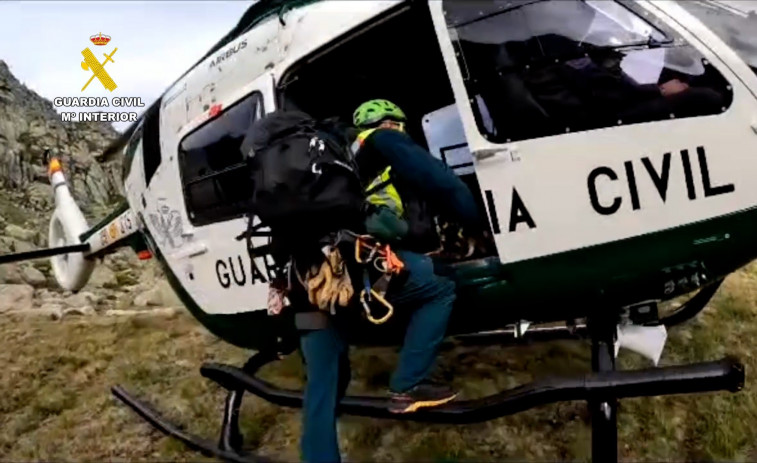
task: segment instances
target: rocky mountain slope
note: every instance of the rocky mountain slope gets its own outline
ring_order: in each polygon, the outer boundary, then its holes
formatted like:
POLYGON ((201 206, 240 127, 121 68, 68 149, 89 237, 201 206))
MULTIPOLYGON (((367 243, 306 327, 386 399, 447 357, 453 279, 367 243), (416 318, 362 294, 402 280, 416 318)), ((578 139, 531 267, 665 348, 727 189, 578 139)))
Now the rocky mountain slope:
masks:
POLYGON ((95 161, 94 154, 100 153, 118 134, 109 124, 92 122, 82 123, 61 121, 51 102, 31 91, 12 75, 6 63, 0 60, 0 186, 6 190, 23 190, 30 202, 23 202, 24 206, 44 206, 52 197, 48 194, 41 194, 47 187, 46 167, 42 160, 44 149, 48 148, 61 157, 75 196, 86 206, 93 204, 106 204, 114 200, 123 191, 118 181, 120 165, 118 160, 102 164, 95 161))
MULTIPOLYGON (((120 159, 102 163, 94 158, 119 134, 107 123, 62 122, 51 102, 37 95, 12 75, 7 64, 0 59, 0 254, 25 251, 47 246, 48 225, 54 202, 43 159, 44 149, 49 148, 61 159, 72 193, 90 222, 94 224, 108 212, 122 197, 123 190, 120 181, 120 159)), ((52 277, 48 260, 44 259, 16 264, 0 265, 0 313, 20 311, 59 317, 65 314, 122 313, 133 308, 171 305, 178 306, 178 300, 153 263, 138 261, 129 248, 105 257, 82 292, 73 294, 62 291, 52 277)))

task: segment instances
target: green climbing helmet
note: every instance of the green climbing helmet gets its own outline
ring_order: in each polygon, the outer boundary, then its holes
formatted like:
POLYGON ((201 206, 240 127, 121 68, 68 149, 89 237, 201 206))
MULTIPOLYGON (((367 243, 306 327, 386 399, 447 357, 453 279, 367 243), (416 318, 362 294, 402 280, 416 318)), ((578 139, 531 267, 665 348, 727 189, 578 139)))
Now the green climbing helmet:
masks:
POLYGON ((402 110, 396 105, 388 100, 380 99, 375 99, 363 103, 356 109, 353 115, 353 123, 356 127, 363 128, 372 126, 385 119, 391 119, 399 122, 403 122, 407 120, 406 116, 402 110))

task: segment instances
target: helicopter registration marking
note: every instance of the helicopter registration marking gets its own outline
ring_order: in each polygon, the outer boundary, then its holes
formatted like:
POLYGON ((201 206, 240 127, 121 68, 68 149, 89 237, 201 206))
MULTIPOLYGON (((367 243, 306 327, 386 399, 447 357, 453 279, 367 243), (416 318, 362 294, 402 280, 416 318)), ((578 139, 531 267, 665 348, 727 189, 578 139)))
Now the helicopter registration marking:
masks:
POLYGON ((97 240, 91 240, 90 244, 93 252, 103 249, 128 236, 137 231, 136 222, 131 210, 126 210, 123 213, 101 228, 97 234, 97 240))

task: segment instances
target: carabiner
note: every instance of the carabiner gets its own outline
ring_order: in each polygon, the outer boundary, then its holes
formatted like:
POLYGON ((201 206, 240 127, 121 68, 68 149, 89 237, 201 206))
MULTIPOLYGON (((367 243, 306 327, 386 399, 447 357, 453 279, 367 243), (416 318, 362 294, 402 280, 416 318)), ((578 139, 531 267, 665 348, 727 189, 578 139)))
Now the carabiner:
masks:
POLYGON ((374 260, 373 265, 379 272, 386 273, 390 273, 390 269, 388 267, 388 262, 386 258, 384 257, 379 257, 375 259, 374 260))
POLYGON ((378 293, 371 289, 370 294, 376 299, 388 308, 387 314, 381 318, 377 319, 372 316, 370 308, 365 299, 366 294, 366 290, 361 290, 360 300, 363 306, 369 321, 374 324, 382 324, 386 322, 393 314, 393 306, 387 301, 378 293))

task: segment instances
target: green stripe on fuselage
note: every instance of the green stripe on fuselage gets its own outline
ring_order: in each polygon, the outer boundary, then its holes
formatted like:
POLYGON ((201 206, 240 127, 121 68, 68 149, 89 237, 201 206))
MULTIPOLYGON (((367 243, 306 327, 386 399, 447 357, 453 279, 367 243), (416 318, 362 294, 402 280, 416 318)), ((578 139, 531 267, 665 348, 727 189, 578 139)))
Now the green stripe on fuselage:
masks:
MULTIPOLYGON (((664 289, 669 270, 677 266, 704 268, 710 282, 725 276, 757 258, 757 243, 753 237, 757 226, 757 208, 746 211, 655 233, 501 266, 496 259, 462 264, 454 271, 458 284, 458 297, 448 333, 457 334, 499 329, 520 320, 538 321, 559 321, 586 316, 591 309, 610 309, 650 299, 669 299, 687 292, 680 289, 664 295, 664 289)), ((291 318, 268 316, 265 309, 235 314, 214 315, 204 312, 189 295, 169 268, 158 249, 154 255, 161 263, 170 283, 193 316, 215 335, 237 346, 254 349, 262 349, 275 343, 278 335, 292 336, 291 318)), ((349 331, 350 341, 356 344, 384 344, 401 340, 403 328, 401 312, 396 321, 379 327, 360 321, 349 331)))

